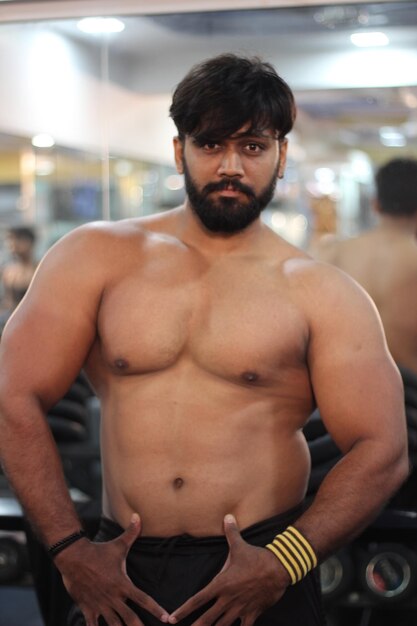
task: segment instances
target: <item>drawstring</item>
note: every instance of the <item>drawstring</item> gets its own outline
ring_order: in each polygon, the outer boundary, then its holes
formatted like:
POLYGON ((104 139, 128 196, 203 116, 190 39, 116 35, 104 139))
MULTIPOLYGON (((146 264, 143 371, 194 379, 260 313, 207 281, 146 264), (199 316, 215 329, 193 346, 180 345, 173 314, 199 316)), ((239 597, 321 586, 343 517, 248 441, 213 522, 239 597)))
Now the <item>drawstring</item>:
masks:
POLYGON ((164 554, 158 569, 155 582, 158 584, 160 583, 166 571, 168 564, 169 559, 179 540, 189 539, 191 536, 187 534, 182 534, 170 538, 168 537, 161 541, 156 550, 156 554, 159 556, 163 551, 164 554))

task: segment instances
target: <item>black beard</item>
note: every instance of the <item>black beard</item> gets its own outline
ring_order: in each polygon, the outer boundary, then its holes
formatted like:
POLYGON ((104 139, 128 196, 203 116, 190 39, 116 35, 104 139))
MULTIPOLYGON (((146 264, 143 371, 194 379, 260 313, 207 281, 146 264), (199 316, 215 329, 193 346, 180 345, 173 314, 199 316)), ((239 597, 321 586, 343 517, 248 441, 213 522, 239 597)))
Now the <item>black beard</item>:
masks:
POLYGON ((237 233, 245 229, 258 218, 263 210, 273 198, 277 180, 278 165, 269 183, 260 194, 256 195, 250 187, 241 183, 238 178, 226 177, 217 183, 209 183, 199 191, 190 174, 185 160, 183 160, 185 187, 188 198, 192 209, 206 229, 212 232, 230 234, 237 233), (223 190, 227 188, 240 191, 248 197, 248 202, 242 202, 234 198, 220 197, 216 202, 208 196, 211 192, 223 190))

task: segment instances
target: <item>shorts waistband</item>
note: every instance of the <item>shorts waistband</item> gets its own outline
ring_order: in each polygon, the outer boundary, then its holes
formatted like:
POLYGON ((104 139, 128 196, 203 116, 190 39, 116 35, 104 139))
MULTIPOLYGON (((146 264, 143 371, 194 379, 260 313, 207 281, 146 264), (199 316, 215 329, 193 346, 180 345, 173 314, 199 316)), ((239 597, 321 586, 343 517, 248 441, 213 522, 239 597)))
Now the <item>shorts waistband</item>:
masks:
MULTIPOLYGON (((215 552, 227 548, 227 541, 224 535, 206 536, 195 536, 186 534, 167 537, 141 536, 133 543, 131 551, 152 552, 169 546, 170 552, 175 553, 193 553, 197 550, 204 552, 215 552)), ((255 523, 240 531, 244 540, 254 545, 262 546, 271 541, 274 536, 296 520, 304 510, 304 502, 285 512, 255 523)), ((123 533, 124 529, 116 522, 102 515, 96 541, 109 541, 123 533)))

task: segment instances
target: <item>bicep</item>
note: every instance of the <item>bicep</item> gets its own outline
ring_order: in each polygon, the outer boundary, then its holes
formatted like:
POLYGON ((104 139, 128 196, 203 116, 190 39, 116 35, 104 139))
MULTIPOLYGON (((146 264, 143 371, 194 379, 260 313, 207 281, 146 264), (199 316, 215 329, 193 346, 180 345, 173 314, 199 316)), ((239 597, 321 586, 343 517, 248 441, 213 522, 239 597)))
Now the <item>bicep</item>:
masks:
POLYGON ((11 393, 30 393, 37 396, 45 407, 55 403, 67 390, 81 368, 95 338, 95 322, 100 295, 100 291, 92 276, 88 276, 88 269, 82 267, 67 257, 64 250, 55 251, 42 262, 24 299, 10 319, 3 333, 0 345, 0 365, 3 379, 11 393))
POLYGON ((403 447, 406 437, 406 431, 402 382, 398 371, 388 350, 380 320, 373 303, 357 285, 342 280, 340 287, 336 284, 328 302, 321 303, 320 312, 316 311, 313 320, 309 353, 309 363, 312 383, 317 403, 326 427, 341 450, 346 453, 357 441, 371 439, 384 445, 403 447))

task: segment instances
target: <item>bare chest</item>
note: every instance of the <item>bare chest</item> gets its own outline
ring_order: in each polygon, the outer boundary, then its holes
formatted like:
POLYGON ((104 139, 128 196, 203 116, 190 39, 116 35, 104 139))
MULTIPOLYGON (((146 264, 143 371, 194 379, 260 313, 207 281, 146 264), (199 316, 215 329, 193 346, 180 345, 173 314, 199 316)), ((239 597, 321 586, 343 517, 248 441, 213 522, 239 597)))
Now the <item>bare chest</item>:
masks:
POLYGON ((202 369, 220 377, 233 379, 241 375, 270 377, 284 366, 298 365, 304 360, 307 337, 306 325, 285 284, 275 273, 252 267, 222 266, 207 271, 162 264, 158 271, 143 268, 124 277, 106 291, 99 314, 99 331, 102 357, 106 366, 121 373, 136 374, 159 371, 172 367, 182 359, 189 358, 202 369))

